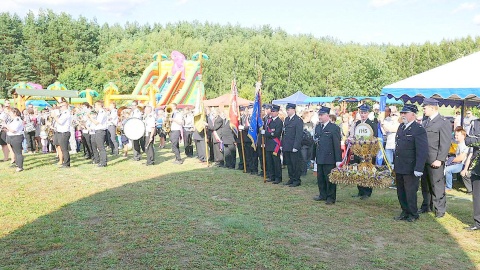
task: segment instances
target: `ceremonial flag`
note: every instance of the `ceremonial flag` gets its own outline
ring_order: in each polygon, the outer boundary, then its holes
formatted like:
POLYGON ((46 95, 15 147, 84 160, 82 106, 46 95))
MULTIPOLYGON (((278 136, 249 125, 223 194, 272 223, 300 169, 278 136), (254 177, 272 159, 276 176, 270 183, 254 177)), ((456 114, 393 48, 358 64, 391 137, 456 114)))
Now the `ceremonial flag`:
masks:
POLYGON ((232 90, 232 94, 229 111, 230 128, 231 128, 237 137, 238 137, 239 117, 239 109, 237 101, 238 92, 235 79, 232 82, 231 88, 232 90))
MULTIPOLYGON (((379 113, 382 114, 383 112, 383 120, 385 117, 386 97, 384 95, 380 97, 379 109, 379 113)), ((384 150, 380 149, 376 157, 376 165, 382 165, 384 161, 383 151, 384 150)), ((379 121, 377 124, 378 139, 380 142, 380 144, 383 148, 383 133, 381 128, 381 124, 379 121)))
POLYGON ((197 95, 194 112, 194 125, 196 129, 199 133, 203 131, 205 127, 206 119, 203 102, 204 101, 205 91, 204 86, 202 82, 198 82, 197 85, 197 95))
POLYGON ((257 141, 258 137, 258 130, 263 126, 263 122, 261 116, 261 83, 257 81, 256 86, 256 90, 254 102, 253 107, 253 111, 251 116, 250 125, 248 132, 248 136, 252 141, 252 147, 256 150, 257 141))

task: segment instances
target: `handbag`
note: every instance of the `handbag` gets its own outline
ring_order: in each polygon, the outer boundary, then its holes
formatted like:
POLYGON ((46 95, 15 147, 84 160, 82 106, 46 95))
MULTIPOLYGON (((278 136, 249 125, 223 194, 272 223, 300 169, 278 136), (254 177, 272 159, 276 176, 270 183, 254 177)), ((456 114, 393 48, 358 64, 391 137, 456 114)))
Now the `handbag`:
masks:
POLYGON ((30 132, 35 131, 35 127, 33 122, 29 122, 25 124, 25 130, 26 132, 30 132))

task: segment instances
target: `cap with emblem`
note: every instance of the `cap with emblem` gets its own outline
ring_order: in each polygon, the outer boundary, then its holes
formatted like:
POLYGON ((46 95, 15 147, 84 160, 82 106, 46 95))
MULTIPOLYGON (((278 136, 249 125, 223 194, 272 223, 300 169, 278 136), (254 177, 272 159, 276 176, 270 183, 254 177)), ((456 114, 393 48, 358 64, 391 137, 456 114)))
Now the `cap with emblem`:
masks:
POLYGON ((239 107, 239 111, 245 111, 245 106, 241 105, 239 107))
POLYGON ((319 109, 318 113, 319 115, 322 114, 330 114, 330 112, 331 108, 324 106, 323 106, 319 109))
POLYGON ((399 112, 403 113, 410 112, 417 113, 418 111, 418 109, 416 105, 412 104, 405 104, 401 111, 399 112))
POLYGON ((252 109, 254 105, 253 103, 250 103, 248 106, 249 109, 252 109))
POLYGON ((272 107, 272 105, 270 104, 263 104, 262 107, 264 109, 271 109, 272 107))
POLYGON ((425 98, 423 101, 422 107, 423 106, 437 106, 439 105, 439 101, 435 99, 431 98, 425 98))
POLYGON ((363 112, 369 112, 370 110, 370 106, 366 105, 368 104, 363 104, 357 108, 360 110, 358 111, 363 112))
POLYGON ((271 111, 274 112, 278 112, 280 110, 280 106, 278 105, 271 105, 271 111))
POLYGON ((296 109, 296 105, 291 103, 288 103, 286 106, 287 111, 289 109, 296 109))

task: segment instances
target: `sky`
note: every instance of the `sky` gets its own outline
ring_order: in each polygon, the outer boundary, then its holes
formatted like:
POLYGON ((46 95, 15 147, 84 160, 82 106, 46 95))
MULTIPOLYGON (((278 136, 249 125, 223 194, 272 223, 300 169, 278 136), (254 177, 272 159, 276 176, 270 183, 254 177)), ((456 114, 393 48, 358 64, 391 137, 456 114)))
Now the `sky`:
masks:
POLYGON ((480 0, 471 1, 443 0, 291 0, 238 0, 234 1, 224 0, 152 0, 0 0, 0 12, 15 13, 23 18, 30 11, 37 13, 41 10, 50 9, 57 13, 66 12, 76 18, 83 16, 90 19, 96 19, 98 23, 121 24, 135 21, 141 24, 154 23, 166 24, 181 21, 194 21, 238 25, 246 27, 258 27, 269 24, 273 29, 280 28, 291 34, 311 34, 318 38, 327 36, 343 42, 352 42, 364 44, 379 44, 408 45, 412 43, 422 44, 426 42, 436 43, 445 39, 449 40, 471 36, 480 36, 480 0))

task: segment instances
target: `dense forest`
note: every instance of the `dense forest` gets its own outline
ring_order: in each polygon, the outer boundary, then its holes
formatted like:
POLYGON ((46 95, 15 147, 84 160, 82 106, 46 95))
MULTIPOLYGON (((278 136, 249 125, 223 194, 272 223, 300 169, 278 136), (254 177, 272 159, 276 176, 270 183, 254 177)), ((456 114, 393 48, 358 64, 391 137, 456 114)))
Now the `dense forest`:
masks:
POLYGON ((96 21, 82 17, 76 18, 64 13, 58 14, 46 9, 35 16, 32 12, 24 18, 8 13, 0 13, 0 81, 1 97, 9 96, 8 89, 20 81, 31 81, 47 86, 57 80, 65 84, 69 89, 82 90, 88 87, 101 91, 105 83, 111 81, 118 85, 121 93, 130 93, 147 65, 152 61, 152 55, 159 51, 169 55, 172 50, 179 50, 189 59, 197 50, 206 53, 210 59, 204 63, 203 76, 208 99, 230 91, 231 80, 236 76, 240 97, 253 98, 255 82, 261 73, 264 101, 285 97, 299 90, 310 96, 334 96, 338 95, 365 96, 378 95, 383 86, 424 71, 480 50, 480 37, 467 37, 456 40, 445 40, 439 43, 412 44, 403 46, 345 43, 340 42, 331 37, 317 38, 310 35, 291 35, 280 29, 274 29, 268 25, 258 28, 247 28, 236 25, 224 25, 196 22, 183 22, 163 24, 143 25, 128 22, 124 25, 99 25, 96 21))

